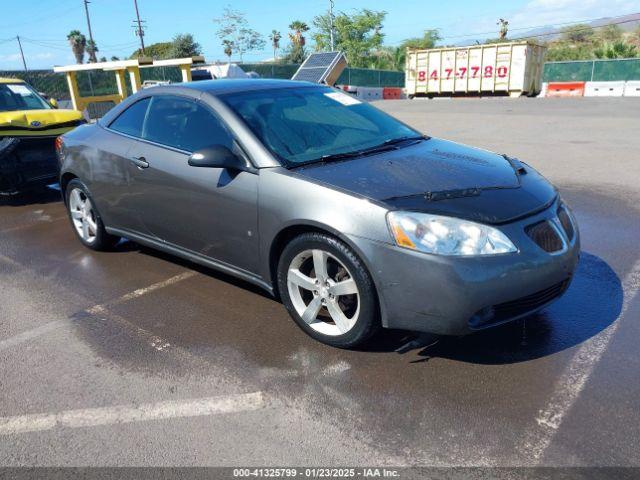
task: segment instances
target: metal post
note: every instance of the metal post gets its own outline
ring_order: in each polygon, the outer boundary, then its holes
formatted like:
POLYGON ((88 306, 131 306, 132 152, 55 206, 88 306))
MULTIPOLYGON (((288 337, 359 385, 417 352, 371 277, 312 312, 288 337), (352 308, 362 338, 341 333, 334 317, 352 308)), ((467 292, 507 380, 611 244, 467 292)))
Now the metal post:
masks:
POLYGON ((24 68, 25 72, 27 72, 28 71, 24 55, 20 39, 19 35, 17 35, 16 38, 19 45, 20 52, 24 68))
POLYGON ((592 60, 591 78, 592 83, 593 81, 595 65, 595 60, 592 60))
POLYGON ((331 51, 334 51, 335 46, 334 45, 334 36, 333 15, 333 10, 334 2, 333 0, 329 0, 330 7, 329 9, 330 31, 330 47, 331 51))

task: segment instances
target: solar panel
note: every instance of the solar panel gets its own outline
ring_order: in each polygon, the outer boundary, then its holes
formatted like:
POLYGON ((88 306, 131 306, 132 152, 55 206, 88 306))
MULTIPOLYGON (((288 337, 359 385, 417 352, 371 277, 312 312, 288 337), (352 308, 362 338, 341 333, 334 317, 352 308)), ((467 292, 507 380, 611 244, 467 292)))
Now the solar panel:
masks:
POLYGON ((292 80, 306 81, 316 83, 324 83, 329 85, 333 85, 343 71, 347 64, 345 56, 342 52, 323 52, 312 54, 306 59, 293 76, 292 80))

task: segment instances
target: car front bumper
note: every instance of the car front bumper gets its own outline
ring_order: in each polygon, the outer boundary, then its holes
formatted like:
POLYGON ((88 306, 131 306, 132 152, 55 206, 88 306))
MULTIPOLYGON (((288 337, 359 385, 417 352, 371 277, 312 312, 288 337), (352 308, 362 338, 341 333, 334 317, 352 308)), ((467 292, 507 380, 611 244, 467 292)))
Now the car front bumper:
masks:
POLYGON ((525 232, 526 227, 544 220, 557 221, 557 201, 550 208, 533 216, 499 227, 515 244, 519 251, 515 253, 491 256, 468 257, 432 255, 414 251, 384 243, 369 241, 361 238, 353 239, 367 261, 378 290, 383 327, 450 335, 462 335, 518 319, 537 311, 559 298, 568 287, 579 258, 580 246, 579 233, 574 217, 570 215, 575 233, 570 241, 562 228, 558 229, 564 244, 563 250, 549 254, 536 244, 525 232))
POLYGON ((44 184, 56 181, 59 170, 54 144, 56 135, 43 135, 41 136, 3 137, 0 143, 0 193, 9 194, 14 193, 28 185, 44 184))

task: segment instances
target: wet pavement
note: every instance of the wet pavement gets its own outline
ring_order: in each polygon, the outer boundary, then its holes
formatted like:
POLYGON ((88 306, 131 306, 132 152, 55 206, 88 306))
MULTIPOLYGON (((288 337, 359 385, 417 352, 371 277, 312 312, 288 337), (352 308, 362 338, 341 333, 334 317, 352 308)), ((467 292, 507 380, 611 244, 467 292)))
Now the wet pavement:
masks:
POLYGON ((364 349, 348 352, 315 343, 296 327, 281 304, 247 283, 125 241, 114 252, 98 253, 84 249, 75 238, 56 190, 45 190, 0 204, 0 387, 0 418, 124 405, 133 405, 261 392, 265 402, 259 408, 212 415, 71 428, 63 425, 29 432, 3 431, 0 419, 0 465, 452 465, 640 465, 640 357, 637 346, 640 335, 640 250, 637 243, 640 236, 640 103, 634 99, 548 100, 534 99, 440 100, 389 101, 377 105, 429 134, 512 154, 537 168, 558 186, 565 200, 573 207, 581 229, 583 254, 572 285, 562 299, 531 318, 467 337, 434 339, 405 332, 385 332, 364 349))

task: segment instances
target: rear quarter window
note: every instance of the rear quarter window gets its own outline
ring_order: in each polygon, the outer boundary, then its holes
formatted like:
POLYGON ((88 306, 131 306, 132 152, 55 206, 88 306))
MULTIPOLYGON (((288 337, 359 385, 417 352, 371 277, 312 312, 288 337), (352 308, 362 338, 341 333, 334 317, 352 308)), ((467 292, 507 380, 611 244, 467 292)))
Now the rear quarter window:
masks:
POLYGON ((109 128, 118 132, 141 138, 146 113, 150 102, 150 97, 141 100, 135 103, 122 112, 109 126, 109 128))

